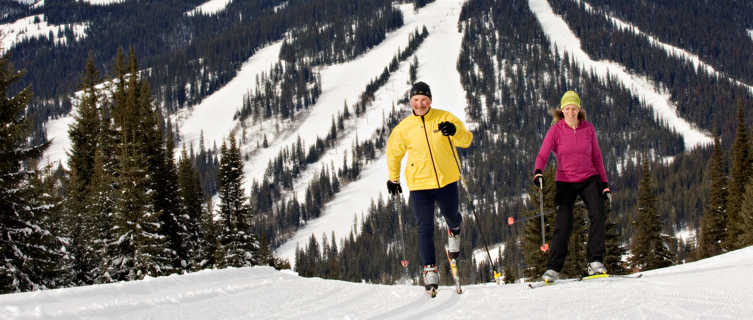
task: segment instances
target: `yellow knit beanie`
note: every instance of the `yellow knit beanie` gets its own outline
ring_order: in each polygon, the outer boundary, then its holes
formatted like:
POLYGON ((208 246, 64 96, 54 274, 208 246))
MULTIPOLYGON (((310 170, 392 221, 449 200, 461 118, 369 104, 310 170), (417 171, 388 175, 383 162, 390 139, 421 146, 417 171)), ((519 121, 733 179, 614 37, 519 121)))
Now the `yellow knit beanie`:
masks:
POLYGON ((576 105, 579 109, 581 108, 580 99, 578 95, 575 91, 569 91, 565 92, 561 99, 561 103, 560 108, 563 108, 568 105, 572 104, 576 105))

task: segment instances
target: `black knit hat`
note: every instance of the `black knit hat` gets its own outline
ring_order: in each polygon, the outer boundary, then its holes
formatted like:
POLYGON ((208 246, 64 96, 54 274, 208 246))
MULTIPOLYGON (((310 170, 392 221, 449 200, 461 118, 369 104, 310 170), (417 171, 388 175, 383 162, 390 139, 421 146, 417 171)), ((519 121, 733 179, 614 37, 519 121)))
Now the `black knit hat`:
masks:
POLYGON ((422 95, 429 97, 430 99, 432 98, 431 91, 429 85, 423 82, 417 82, 412 85, 410 92, 410 97, 412 97, 419 94, 422 95))

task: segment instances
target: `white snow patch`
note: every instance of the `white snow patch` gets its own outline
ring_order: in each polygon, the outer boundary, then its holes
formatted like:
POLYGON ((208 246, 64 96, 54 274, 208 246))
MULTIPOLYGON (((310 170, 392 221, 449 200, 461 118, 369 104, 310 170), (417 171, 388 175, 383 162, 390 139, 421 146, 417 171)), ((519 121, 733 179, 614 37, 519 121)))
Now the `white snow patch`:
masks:
POLYGON ((210 0, 206 2, 187 12, 186 11, 186 15, 192 16, 198 14, 208 15, 212 15, 222 11, 234 0, 210 0))
POLYGON ((603 79, 611 77, 620 81, 635 95, 639 97, 642 101, 652 107, 655 115, 660 121, 666 123, 670 129, 677 131, 683 138, 688 149, 693 149, 698 146, 709 145, 713 143, 713 139, 709 133, 698 128, 680 116, 667 91, 656 87, 652 81, 629 73, 624 67, 612 61, 596 61, 591 59, 585 51, 581 48, 580 41, 562 18, 554 13, 547 0, 529 0, 529 6, 540 23, 544 32, 552 43, 552 48, 557 47, 559 55, 563 56, 566 52, 582 69, 591 71, 603 79))
MULTIPOLYGON (((503 243, 499 243, 497 244, 493 244, 488 247, 489 253, 487 254, 486 248, 474 249, 472 254, 474 258, 477 266, 478 265, 483 262, 489 264, 489 256, 495 264, 499 258, 500 250, 504 256, 505 244, 503 243)), ((496 266, 500 269, 496 270, 501 272, 502 266, 496 266)))
POLYGON ((125 2, 127 0, 79 0, 79 1, 87 3, 91 5, 95 5, 104 6, 118 4, 125 2))
POLYGON ((428 298, 420 285, 380 285, 301 277, 290 271, 276 271, 270 267, 234 268, 202 271, 185 275, 154 278, 144 281, 136 281, 72 288, 0 295, 0 318, 8 319, 316 319, 491 319, 503 317, 510 319, 749 319, 753 311, 753 287, 747 283, 753 263, 753 246, 703 260, 646 272, 641 279, 599 279, 567 283, 531 290, 523 283, 500 285, 490 283, 464 286, 463 295, 454 294, 454 287, 440 286, 437 298, 428 298))
POLYGON ((78 41, 86 37, 86 31, 89 27, 89 23, 79 23, 59 25, 51 25, 47 23, 46 18, 44 14, 40 14, 19 19, 11 23, 0 25, 0 55, 5 53, 18 43, 28 39, 43 37, 49 38, 51 36, 54 42, 58 45, 64 45, 71 41, 78 41), (61 37, 62 31, 66 28, 71 28, 75 37, 74 39, 69 39, 65 37, 61 37))
MULTIPOLYGON (((234 78, 221 88, 205 98, 197 105, 182 110, 176 114, 175 119, 180 128, 183 141, 188 145, 192 143, 197 147, 202 131, 206 142, 209 147, 214 143, 221 145, 238 123, 232 119, 236 112, 242 107, 243 97, 249 88, 254 88, 256 83, 256 77, 263 72, 266 72, 277 62, 282 41, 278 41, 259 50, 243 64, 234 78)), ((260 165, 266 166, 266 162, 260 165)))

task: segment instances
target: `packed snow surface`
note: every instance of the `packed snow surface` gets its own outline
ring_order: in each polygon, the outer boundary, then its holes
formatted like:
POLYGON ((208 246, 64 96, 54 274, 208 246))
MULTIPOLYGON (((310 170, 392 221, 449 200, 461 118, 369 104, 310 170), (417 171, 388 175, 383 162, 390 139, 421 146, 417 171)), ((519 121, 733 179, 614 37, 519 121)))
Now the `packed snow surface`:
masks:
POLYGON ((465 286, 463 295, 455 295, 453 287, 441 286, 437 299, 428 298, 421 286, 399 285, 380 285, 300 277, 291 271, 277 271, 269 267, 259 267, 203 271, 181 276, 173 276, 121 283, 14 294, 0 295, 0 319, 454 319, 750 319, 753 312, 753 288, 748 282, 753 265, 753 247, 749 247, 700 261, 647 272, 639 279, 598 279, 560 284, 531 290, 525 283, 498 285, 492 283, 465 286))

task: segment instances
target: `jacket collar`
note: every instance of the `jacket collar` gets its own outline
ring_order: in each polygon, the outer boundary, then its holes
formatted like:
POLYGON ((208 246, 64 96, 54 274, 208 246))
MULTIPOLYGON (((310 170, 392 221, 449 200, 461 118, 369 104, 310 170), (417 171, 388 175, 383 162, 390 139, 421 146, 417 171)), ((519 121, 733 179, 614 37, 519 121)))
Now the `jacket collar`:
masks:
MULTIPOLYGON (((572 130, 572 128, 568 126, 565 120, 566 119, 561 119, 555 124, 561 128, 563 128, 572 130)), ((576 130, 582 129, 586 127, 587 125, 587 121, 585 120, 579 120, 578 126, 577 126, 576 130)))
MULTIPOLYGON (((430 107, 426 114, 425 113, 424 118, 428 118, 432 112, 433 108, 431 107, 430 107)), ((416 115, 414 111, 412 111, 412 115, 415 117, 421 117, 417 115, 416 115)))

